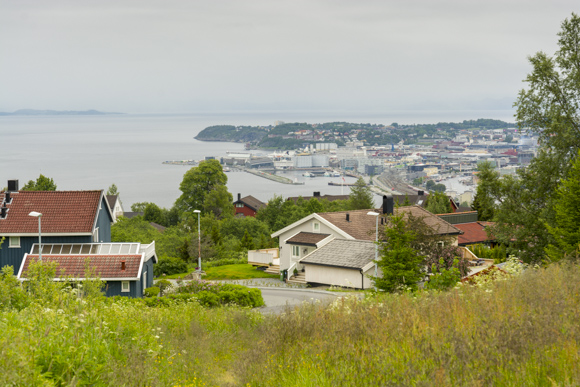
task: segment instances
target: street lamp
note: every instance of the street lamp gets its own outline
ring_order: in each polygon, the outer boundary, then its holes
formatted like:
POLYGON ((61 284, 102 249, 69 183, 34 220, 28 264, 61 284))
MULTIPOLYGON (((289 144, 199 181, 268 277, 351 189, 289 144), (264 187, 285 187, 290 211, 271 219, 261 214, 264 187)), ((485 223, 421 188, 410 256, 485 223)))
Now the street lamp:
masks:
POLYGON ((41 221, 42 213, 36 212, 37 211, 33 211, 28 214, 28 215, 33 217, 37 217, 38 218, 38 222, 39 242, 39 261, 42 261, 41 250, 42 250, 41 237, 41 221))
MULTIPOLYGON (((378 274, 377 262, 378 258, 378 222, 379 216, 380 214, 376 212, 371 211, 366 214, 368 215, 377 217, 376 218, 376 229, 375 250, 375 263, 374 267, 375 271, 374 277, 377 278, 378 274)), ((375 281, 375 291, 376 289, 376 280, 375 281)))
POLYGON ((199 210, 194 210, 193 212, 198 214, 198 270, 201 274, 201 243, 200 224, 200 215, 201 211, 199 210))

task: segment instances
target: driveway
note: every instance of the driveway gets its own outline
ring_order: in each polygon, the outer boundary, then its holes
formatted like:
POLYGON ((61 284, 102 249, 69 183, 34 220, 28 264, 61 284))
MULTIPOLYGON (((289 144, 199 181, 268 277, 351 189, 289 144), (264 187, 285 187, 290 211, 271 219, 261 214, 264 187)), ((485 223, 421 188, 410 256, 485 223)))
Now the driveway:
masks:
POLYGON ((287 284, 277 279, 269 278, 263 278, 259 279, 233 280, 218 280, 210 282, 232 283, 260 289, 266 306, 259 309, 262 313, 282 313, 287 307, 292 307, 300 305, 304 302, 316 302, 317 300, 324 304, 332 302, 337 298, 352 293, 332 292, 325 290, 325 288, 318 289, 306 288, 305 285, 299 285, 287 284))
POLYGON ((318 290, 303 289, 283 288, 272 288, 260 287, 265 304, 266 305, 259 310, 263 313, 281 313, 288 307, 292 307, 300 305, 304 302, 316 302, 317 300, 324 304, 334 301, 336 298, 344 295, 344 293, 333 292, 318 290))

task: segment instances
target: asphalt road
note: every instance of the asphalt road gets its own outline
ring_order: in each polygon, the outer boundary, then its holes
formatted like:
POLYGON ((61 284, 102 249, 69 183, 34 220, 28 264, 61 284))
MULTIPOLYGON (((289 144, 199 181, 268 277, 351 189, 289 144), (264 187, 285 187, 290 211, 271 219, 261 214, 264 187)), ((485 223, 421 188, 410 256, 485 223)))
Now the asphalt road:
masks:
POLYGON ((288 307, 292 307, 300 305, 304 302, 315 302, 319 299, 321 303, 329 303, 344 294, 341 293, 303 289, 281 288, 260 288, 262 292, 262 296, 266 305, 266 306, 259 309, 263 313, 281 313, 288 307))

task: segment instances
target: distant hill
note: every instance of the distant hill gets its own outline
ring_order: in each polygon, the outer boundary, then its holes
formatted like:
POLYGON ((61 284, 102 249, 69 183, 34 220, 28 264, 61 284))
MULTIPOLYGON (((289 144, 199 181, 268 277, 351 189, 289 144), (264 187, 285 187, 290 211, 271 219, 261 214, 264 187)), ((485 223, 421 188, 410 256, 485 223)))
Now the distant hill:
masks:
POLYGON ((13 112, 0 112, 0 116, 26 116, 49 115, 98 115, 121 114, 125 113, 109 112, 101 112, 96 110, 76 111, 65 111, 45 110, 25 109, 21 109, 13 112))

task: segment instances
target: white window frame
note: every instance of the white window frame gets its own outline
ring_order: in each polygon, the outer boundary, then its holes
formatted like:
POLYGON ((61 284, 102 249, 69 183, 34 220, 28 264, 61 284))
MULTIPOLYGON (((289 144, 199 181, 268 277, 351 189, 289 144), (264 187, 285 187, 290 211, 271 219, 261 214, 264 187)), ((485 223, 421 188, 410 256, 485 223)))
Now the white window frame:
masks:
POLYGON ((21 241, 19 236, 12 236, 10 237, 9 238, 9 248, 20 248, 21 246, 21 241))
POLYGON ((320 231, 320 223, 318 222, 313 222, 313 231, 316 232, 320 231))
POLYGON ((299 258, 300 256, 300 246, 296 245, 292 245, 292 257, 295 258, 299 258), (296 253, 297 251, 297 255, 296 253))
POLYGON ((144 271, 142 277, 142 291, 144 292, 147 287, 147 271, 144 271))
POLYGON ((94 243, 98 243, 99 241, 99 227, 96 227, 94 232, 93 233, 93 241, 94 243))
POLYGON ((128 281, 122 281, 121 284, 121 292, 126 293, 126 292, 130 292, 130 282, 128 281))

